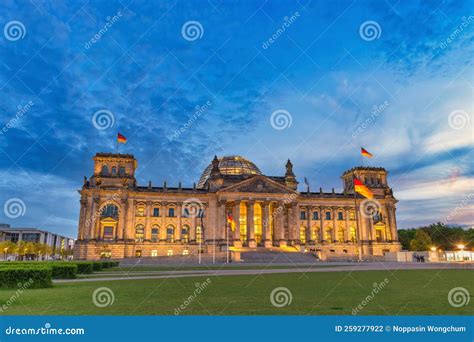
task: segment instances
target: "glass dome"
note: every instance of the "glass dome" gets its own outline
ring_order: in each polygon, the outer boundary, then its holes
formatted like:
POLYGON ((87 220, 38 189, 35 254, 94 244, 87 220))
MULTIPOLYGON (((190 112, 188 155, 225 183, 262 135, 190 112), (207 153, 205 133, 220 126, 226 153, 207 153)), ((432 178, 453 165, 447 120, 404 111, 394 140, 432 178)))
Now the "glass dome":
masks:
MULTIPOLYGON (((240 156, 225 156, 221 158, 218 158, 219 162, 219 166, 220 172, 224 175, 260 175, 262 174, 258 167, 252 162, 240 156)), ((202 174, 198 183, 197 187, 202 188, 209 177, 211 172, 212 166, 211 162, 206 168, 202 174)))

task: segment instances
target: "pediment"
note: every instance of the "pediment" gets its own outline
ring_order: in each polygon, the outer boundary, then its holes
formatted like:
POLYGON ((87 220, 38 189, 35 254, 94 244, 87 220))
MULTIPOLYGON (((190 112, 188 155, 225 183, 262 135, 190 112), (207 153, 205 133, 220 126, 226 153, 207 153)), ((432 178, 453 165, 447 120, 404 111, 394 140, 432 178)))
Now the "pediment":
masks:
POLYGON ((219 193, 237 193, 235 192, 244 193, 276 193, 283 194, 296 193, 291 189, 287 188, 286 186, 279 183, 264 176, 256 176, 251 178, 223 189, 219 190, 219 193))

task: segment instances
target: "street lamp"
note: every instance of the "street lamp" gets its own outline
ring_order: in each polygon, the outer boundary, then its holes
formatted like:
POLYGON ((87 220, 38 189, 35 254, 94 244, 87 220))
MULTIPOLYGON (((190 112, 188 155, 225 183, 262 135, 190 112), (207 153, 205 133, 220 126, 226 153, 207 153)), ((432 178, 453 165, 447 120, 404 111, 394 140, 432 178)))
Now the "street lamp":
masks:
POLYGON ((433 250, 433 252, 436 251, 437 248, 434 246, 430 248, 432 252, 433 250))
POLYGON ((464 244, 460 244, 457 246, 460 250, 461 261, 464 261, 464 253, 463 253, 465 246, 464 244))

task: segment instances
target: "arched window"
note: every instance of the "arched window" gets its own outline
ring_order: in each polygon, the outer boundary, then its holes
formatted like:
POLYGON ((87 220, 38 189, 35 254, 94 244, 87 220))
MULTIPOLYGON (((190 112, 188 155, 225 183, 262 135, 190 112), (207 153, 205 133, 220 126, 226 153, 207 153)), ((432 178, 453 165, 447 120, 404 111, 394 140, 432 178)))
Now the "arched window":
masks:
POLYGON ((331 220, 331 212, 327 211, 329 212, 326 212, 326 220, 331 220))
POLYGON ((141 217, 145 216, 145 206, 143 204, 139 204, 137 207, 136 216, 141 216, 141 217))
POLYGON ((319 220, 319 213, 316 211, 314 211, 313 214, 313 220, 319 220))
POLYGON ((119 168, 119 175, 125 175, 125 167, 121 166, 119 168))
POLYGON ((155 225, 154 225, 151 230, 151 241, 154 242, 158 242, 159 240, 159 227, 155 225))
POLYGON ((189 241, 189 227, 184 225, 181 231, 181 241, 184 243, 188 243, 189 241))
POLYGON ((171 243, 175 242, 174 241, 174 227, 172 226, 168 226, 167 229, 166 242, 171 243))
POLYGON ((343 220, 344 219, 343 216, 343 212, 338 212, 338 220, 343 220))
POLYGON ((175 217, 175 208, 169 208, 168 211, 168 217, 175 217))
POLYGON ((337 240, 338 242, 343 243, 344 241, 344 229, 340 227, 337 232, 337 240))
POLYGON ((111 204, 107 204, 106 206, 102 208, 101 215, 103 217, 110 217, 117 218, 118 216, 118 207, 115 205, 111 204))
POLYGON ((137 225, 135 231, 135 241, 138 242, 143 242, 144 238, 144 226, 140 224, 141 225, 137 225))
POLYGON ((196 242, 198 243, 202 243, 203 241, 202 229, 201 226, 197 226, 196 229, 196 242))
POLYGON ((111 169, 111 174, 114 175, 116 174, 117 170, 117 169, 114 165, 111 169))
POLYGON ((325 240, 329 242, 332 242, 332 230, 329 226, 327 229, 326 227, 325 236, 325 240))
POLYGON ((104 175, 108 175, 109 171, 108 172, 108 167, 105 165, 102 166, 101 174, 104 175))

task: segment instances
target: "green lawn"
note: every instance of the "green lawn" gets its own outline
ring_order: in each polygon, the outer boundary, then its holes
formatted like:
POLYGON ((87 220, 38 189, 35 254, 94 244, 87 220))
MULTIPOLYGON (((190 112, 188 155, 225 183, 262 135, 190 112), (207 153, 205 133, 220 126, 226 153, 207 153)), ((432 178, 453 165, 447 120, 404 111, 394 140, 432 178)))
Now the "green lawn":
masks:
MULTIPOLYGON (((375 271, 273 274, 257 276, 232 276, 210 277, 211 283, 180 313, 200 315, 295 315, 302 314, 325 315, 350 315, 353 309, 372 292, 374 283, 381 283, 386 277, 390 282, 361 310, 360 315, 473 315, 474 302, 472 298, 467 306, 455 308, 448 303, 448 292, 455 287, 465 287, 474 296, 474 272, 470 270, 399 270, 392 275, 390 271, 375 271), (270 301, 270 294, 275 287, 286 287, 292 292, 292 301, 290 305, 280 308, 274 307, 270 301)), ((0 314, 12 315, 173 315, 175 308, 180 306, 196 290, 196 283, 204 283, 208 276, 191 278, 134 280, 58 284, 49 289, 31 289, 20 295, 9 308, 0 314), (115 298, 113 305, 102 308, 96 307, 92 301, 92 293, 99 287, 108 287, 113 291, 115 298)), ((11 290, 0 290, 0 305, 5 303, 16 292, 11 290)))
MULTIPOLYGON (((340 265, 324 264, 300 265, 256 265, 234 264, 210 265, 195 266, 179 265, 168 266, 152 265, 121 266, 105 269, 96 273, 107 272, 105 273, 118 272, 124 273, 131 272, 159 271, 192 270, 211 270, 230 269, 228 270, 237 269, 281 269, 296 268, 304 270, 308 268, 323 267, 336 267, 340 265)), ((358 265, 353 263, 352 265, 358 265)))

